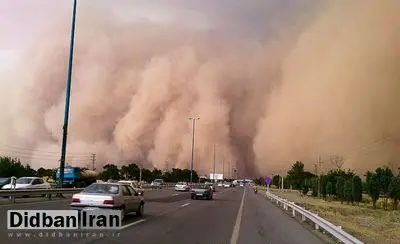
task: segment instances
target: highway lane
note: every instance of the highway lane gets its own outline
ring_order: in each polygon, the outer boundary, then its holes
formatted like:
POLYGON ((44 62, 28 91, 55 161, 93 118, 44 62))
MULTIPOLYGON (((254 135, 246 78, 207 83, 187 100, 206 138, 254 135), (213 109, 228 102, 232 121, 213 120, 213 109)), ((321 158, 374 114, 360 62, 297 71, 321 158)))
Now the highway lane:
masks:
MULTIPOLYGON (((15 203, 12 203, 9 199, 4 197, 0 197, 0 209, 2 205, 10 205, 23 204, 44 202, 48 201, 50 200, 44 197, 28 197, 26 198, 22 197, 18 197, 15 199, 15 203)), ((164 189, 144 189, 144 195, 147 196, 151 197, 155 196, 159 197, 163 197, 162 193, 170 192, 173 188, 166 188, 164 189)), ((50 201, 58 201, 63 200, 63 198, 57 197, 53 195, 51 200, 50 201)), ((65 198, 66 199, 70 199, 72 196, 72 194, 63 194, 65 198)))
MULTIPOLYGON (((255 195, 251 190, 247 189, 245 194, 243 187, 219 189, 212 201, 202 200, 191 200, 188 193, 178 193, 171 191, 161 191, 147 198, 144 217, 128 216, 124 222, 124 229, 107 238, 98 239, 98 235, 85 238, 8 238, 6 230, 1 238, 7 238, 7 243, 26 243, 29 239, 29 243, 66 243, 83 244, 89 243, 98 244, 129 243, 154 244, 161 243, 165 244, 196 243, 200 244, 217 243, 247 244, 270 243, 302 243, 309 244, 326 243, 323 239, 316 235, 268 201, 262 194, 255 195)), ((37 209, 57 209, 68 208, 68 202, 42 204, 37 209)), ((4 209, 0 207, 0 215, 4 224, 5 215, 4 209)), ((111 233, 102 233, 106 235, 111 233)))
POLYGON ((244 188, 238 187, 218 191, 213 201, 199 200, 192 200, 182 201, 181 207, 174 211, 161 216, 155 216, 149 217, 144 221, 124 230, 119 238, 106 238, 101 241, 97 240, 91 243, 102 244, 132 243, 139 244, 153 244, 157 243, 170 244, 184 244, 188 243, 199 244, 219 243, 223 244, 227 243, 236 244, 259 244, 263 243, 280 244, 290 244, 295 243, 314 244, 327 243, 326 239, 319 237, 304 227, 294 219, 283 212, 259 194, 255 195, 251 190, 247 190, 244 194, 244 188))
MULTIPOLYGON (((54 232, 52 231, 46 232, 50 235, 55 233, 58 237, 59 233, 64 233, 64 238, 52 238, 51 236, 48 238, 39 238, 38 236, 41 231, 29 231, 29 237, 16 237, 17 233, 23 233, 18 231, 6 231, 7 221, 6 216, 7 210, 16 209, 27 210, 31 209, 50 210, 65 210, 69 209, 69 205, 71 198, 66 199, 52 201, 34 202, 14 204, 2 205, 0 207, 0 240, 7 239, 7 243, 26 243, 29 239, 29 243, 69 243, 85 239, 85 237, 80 235, 76 238, 65 238, 65 232, 54 232), (16 234, 10 239, 10 233, 16 234)), ((156 216, 162 214, 166 211, 170 211, 180 205, 175 202, 189 199, 189 193, 185 192, 176 192, 170 189, 164 189, 162 190, 157 190, 145 192, 145 216, 156 216)), ((142 218, 137 217, 133 214, 126 216, 123 222, 123 226, 131 226, 131 224, 141 220, 142 218)))

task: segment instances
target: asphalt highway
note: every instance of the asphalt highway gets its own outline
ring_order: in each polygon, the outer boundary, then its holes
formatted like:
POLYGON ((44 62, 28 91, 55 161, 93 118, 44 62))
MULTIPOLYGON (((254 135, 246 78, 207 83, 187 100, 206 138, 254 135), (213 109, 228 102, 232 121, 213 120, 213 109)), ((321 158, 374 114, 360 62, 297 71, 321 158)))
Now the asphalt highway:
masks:
POLYGON ((312 244, 327 243, 326 239, 304 226, 274 205, 261 194, 254 194, 252 190, 241 187, 233 188, 218 188, 213 200, 190 200, 190 193, 176 192, 172 190, 149 191, 145 193, 145 213, 143 217, 127 216, 123 222, 124 226, 122 230, 111 232, 100 232, 81 233, 77 236, 66 237, 64 232, 56 231, 30 231, 31 236, 26 236, 26 232, 6 231, 6 213, 8 209, 69 209, 70 199, 12 205, 0 205, 0 238, 6 243, 67 243, 82 244, 86 243, 101 244, 127 243, 142 244, 215 244, 256 244, 267 243, 288 244, 297 243, 312 244), (42 237, 38 233, 42 232, 42 237), (20 232, 21 237, 17 237, 20 232))

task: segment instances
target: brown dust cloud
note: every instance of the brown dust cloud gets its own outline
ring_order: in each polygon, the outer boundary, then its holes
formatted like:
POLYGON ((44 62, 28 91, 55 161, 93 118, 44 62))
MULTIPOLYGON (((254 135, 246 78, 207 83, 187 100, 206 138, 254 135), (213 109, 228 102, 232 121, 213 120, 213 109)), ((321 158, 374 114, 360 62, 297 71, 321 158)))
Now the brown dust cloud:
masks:
MULTIPOLYGON (((67 154, 69 163, 84 166, 90 163, 90 159, 74 161, 74 155, 96 153, 98 167, 107 162, 122 165, 131 160, 162 169, 176 167, 185 168, 190 166, 192 124, 188 117, 200 117, 196 124, 195 170, 207 174, 213 169, 213 145, 216 145, 216 172, 236 168, 242 177, 251 177, 286 171, 294 161, 301 159, 310 170, 320 156, 326 170, 332 167, 328 161, 331 155, 341 155, 345 161, 343 167, 363 171, 392 163, 400 167, 400 29, 399 0, 354 0, 350 1, 327 1, 323 4, 303 6, 286 17, 265 23, 255 21, 260 29, 265 25, 265 35, 259 36, 220 28, 195 27, 178 18, 170 23, 145 19, 138 21, 125 20, 92 7, 78 7, 67 154)), ((0 82, 0 130, 2 149, 14 147, 29 148, 24 157, 36 167, 57 167, 61 142, 68 57, 70 13, 60 14, 58 22, 47 23, 47 27, 24 49, 23 57, 13 69, 0 75, 5 82, 0 82), (40 156, 46 152, 55 152, 54 160, 40 156)), ((212 20, 226 27, 226 21, 218 19, 218 12, 212 20)), ((265 15, 272 14, 266 6, 265 15)))

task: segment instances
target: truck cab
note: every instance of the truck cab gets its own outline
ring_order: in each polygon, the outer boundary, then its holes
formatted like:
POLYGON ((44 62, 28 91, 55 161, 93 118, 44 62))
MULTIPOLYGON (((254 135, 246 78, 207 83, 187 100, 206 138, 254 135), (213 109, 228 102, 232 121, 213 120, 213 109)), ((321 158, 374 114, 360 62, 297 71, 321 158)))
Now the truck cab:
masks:
MULTIPOLYGON (((66 166, 64 169, 64 176, 63 187, 85 187, 95 182, 96 182, 96 173, 94 172, 90 172, 89 170, 85 170, 79 167, 73 166, 66 166)), ((57 169, 56 174, 56 180, 59 181, 60 177, 60 171, 61 170, 57 169)))

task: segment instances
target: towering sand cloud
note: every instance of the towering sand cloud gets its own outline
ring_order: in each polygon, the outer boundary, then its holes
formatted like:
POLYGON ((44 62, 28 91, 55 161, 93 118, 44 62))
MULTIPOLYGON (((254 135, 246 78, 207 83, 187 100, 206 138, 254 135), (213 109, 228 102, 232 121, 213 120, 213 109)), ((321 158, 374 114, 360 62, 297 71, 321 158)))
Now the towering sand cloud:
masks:
MULTIPOLYGON (((183 8, 176 2, 168 7, 174 18, 170 22, 149 20, 134 21, 121 15, 106 14, 100 9, 105 4, 80 6, 77 22, 76 42, 71 103, 68 153, 96 153, 99 164, 108 161, 118 164, 130 159, 144 161, 149 167, 189 167, 191 150, 191 123, 188 118, 194 116, 201 117, 196 126, 196 155, 195 168, 203 173, 212 170, 213 144, 217 145, 217 170, 221 172, 223 161, 227 170, 229 161, 242 175, 253 176, 288 168, 294 160, 303 160, 309 168, 319 156, 327 160, 332 153, 345 157, 345 166, 361 170, 399 159, 398 140, 400 135, 398 107, 400 87, 400 18, 396 10, 400 7, 397 0, 336 1, 328 2, 322 6, 313 1, 298 5, 283 5, 272 0, 260 2, 248 2, 248 9, 228 2, 225 6, 232 11, 212 13, 218 6, 201 5, 204 12, 199 12, 191 19, 187 11, 170 9, 183 8), (247 13, 246 18, 238 19, 237 13, 247 13), (206 9, 211 17, 203 22, 206 9), (182 21, 196 19, 195 23, 182 21)), ((56 167, 58 160, 37 160, 35 152, 59 150, 63 119, 65 84, 69 39, 69 18, 55 18, 59 13, 54 13, 55 25, 41 29, 41 34, 25 45, 23 60, 14 67, 14 71, 0 74, 0 99, 2 106, 0 113, 0 142, 4 145, 16 145, 32 148, 32 163, 36 166, 56 167)), ((128 1, 121 1, 121 9, 133 5, 128 1)))

